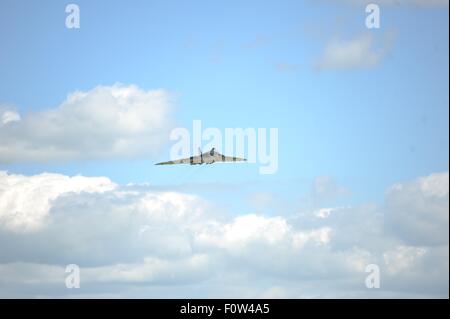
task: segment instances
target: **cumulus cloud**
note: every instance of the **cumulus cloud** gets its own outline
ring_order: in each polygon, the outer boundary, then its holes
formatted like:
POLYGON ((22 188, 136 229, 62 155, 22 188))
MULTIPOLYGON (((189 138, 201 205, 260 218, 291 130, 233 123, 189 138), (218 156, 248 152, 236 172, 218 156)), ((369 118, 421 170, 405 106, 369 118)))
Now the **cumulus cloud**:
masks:
POLYGON ((21 120, 20 114, 19 114, 16 112, 11 110, 7 110, 3 112, 2 113, 2 117, 1 124, 5 125, 11 122, 17 122, 21 120))
MULTIPOLYGON (((268 216, 246 213, 237 216, 225 215, 212 204, 199 196, 170 191, 159 191, 141 186, 120 186, 103 177, 66 176, 46 173, 33 176, 26 176, 1 172, 0 177, 0 203, 6 203, 0 207, 0 288, 0 296, 67 296, 75 292, 64 288, 64 265, 77 263, 81 268, 81 289, 74 294, 95 295, 170 297, 253 297, 257 296, 318 297, 422 296, 448 296, 448 244, 448 240, 411 242, 405 235, 409 232, 392 232, 392 226, 398 221, 387 217, 396 211, 411 210, 411 214, 402 214, 401 222, 406 224, 419 222, 415 215, 420 214, 423 224, 443 224, 441 208, 434 210, 436 205, 448 205, 448 173, 435 174, 409 182, 394 185, 387 192, 386 206, 366 205, 323 210, 325 217, 313 210, 309 216, 268 216), (378 263, 382 273, 382 291, 370 292, 364 287, 365 265, 378 263), (430 207, 428 219, 424 207, 430 207)), ((421 231, 436 231, 428 226, 421 231)))
POLYGON ((169 93, 163 90, 143 90, 133 85, 126 86, 117 84, 112 86, 98 86, 88 91, 77 91, 70 94, 58 107, 22 115, 12 110, 1 110, 0 139, 0 162, 11 162, 22 161, 43 162, 55 160, 90 159, 113 157, 133 157, 145 154, 151 154, 165 143, 171 123, 170 115, 171 107, 171 97, 169 93))
POLYGON ((280 217, 274 217, 270 218, 249 214, 250 215, 239 216, 235 218, 231 222, 224 224, 215 223, 204 229, 199 232, 196 237, 197 242, 204 245, 211 245, 217 247, 228 249, 229 251, 234 252, 245 248, 255 242, 270 245, 275 245, 283 243, 285 241, 291 242, 296 233, 291 228, 285 219, 280 217))
POLYGON ((447 171, 444 173, 438 173, 423 177, 411 182, 401 183, 396 184, 389 188, 387 192, 387 210, 386 219, 391 230, 394 233, 407 243, 415 245, 440 245, 448 243, 449 233, 449 175, 447 171))
POLYGON ((392 45, 393 38, 393 34, 389 34, 385 41, 381 45, 377 45, 374 36, 366 33, 348 41, 338 37, 333 38, 328 42, 322 55, 316 62, 316 67, 321 70, 340 70, 364 68, 370 68, 377 65, 389 51, 392 45))
POLYGON ((426 252, 426 248, 414 247, 402 246, 398 246, 394 249, 386 252, 383 255, 384 260, 387 267, 386 267, 389 273, 398 273, 402 271, 407 270, 411 267, 412 264, 416 263, 418 258, 422 257, 426 252))
POLYGON ((48 215, 52 205, 52 201, 61 196, 68 193, 76 193, 85 192, 90 193, 103 192, 116 188, 115 184, 111 182, 108 178, 102 177, 91 178, 80 176, 70 177, 58 174, 45 173, 30 177, 22 175, 9 174, 0 170, 0 225, 12 231, 23 232, 33 231, 42 227, 44 220, 48 215))

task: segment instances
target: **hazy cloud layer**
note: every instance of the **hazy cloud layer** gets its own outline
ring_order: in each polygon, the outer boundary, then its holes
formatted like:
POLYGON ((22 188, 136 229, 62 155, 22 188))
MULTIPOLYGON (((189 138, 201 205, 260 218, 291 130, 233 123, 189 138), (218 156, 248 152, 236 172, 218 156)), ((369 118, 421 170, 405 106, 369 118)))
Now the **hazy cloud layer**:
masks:
POLYGON ((161 90, 143 90, 133 85, 115 85, 111 86, 98 86, 86 92, 79 91, 72 93, 57 107, 22 115, 14 110, 0 109, 0 162, 4 163, 29 161, 34 162, 45 162, 55 160, 93 159, 116 157, 131 157, 150 154, 166 142, 171 122, 170 114, 171 108, 171 98, 168 92, 161 90))
POLYGON ((448 243, 449 233, 449 176, 447 172, 440 174, 433 174, 425 178, 420 178, 414 182, 394 184, 387 192, 387 212, 386 217, 393 232, 402 238, 406 243, 416 245, 440 245, 448 243))
POLYGON ((366 33, 352 39, 343 39, 339 37, 332 38, 326 45, 321 57, 316 62, 316 67, 320 70, 340 70, 364 68, 370 68, 375 66, 380 63, 383 58, 389 51, 395 38, 393 33, 388 34, 381 43, 377 43, 375 37, 368 33, 366 33))
POLYGON ((102 177, 67 176, 47 173, 31 176, 18 175, 0 172, 0 296, 46 296, 213 297, 388 297, 429 296, 448 297, 448 173, 441 173, 394 185, 386 191, 386 204, 320 210, 290 217, 257 215, 250 212, 237 216, 222 215, 212 204, 198 196, 169 191, 156 191, 134 186, 119 186, 102 177), (380 265, 382 288, 376 291, 365 288, 365 266, 372 263, 380 265), (81 267, 81 289, 66 289, 64 266, 73 263, 81 267), (410 232, 420 234, 415 238, 410 232))

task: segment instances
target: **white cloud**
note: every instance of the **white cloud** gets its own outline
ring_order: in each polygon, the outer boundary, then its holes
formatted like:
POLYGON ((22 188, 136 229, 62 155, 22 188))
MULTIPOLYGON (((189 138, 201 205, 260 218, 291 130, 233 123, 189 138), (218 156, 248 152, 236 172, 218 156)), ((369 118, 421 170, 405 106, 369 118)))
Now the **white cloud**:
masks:
POLYGON ((383 254, 384 261, 387 267, 388 272, 393 274, 401 272, 410 269, 415 262, 426 253, 427 250, 425 248, 415 247, 401 246, 397 246, 395 249, 388 251, 383 254))
POLYGON ((350 40, 346 40, 336 37, 330 40, 325 48, 325 51, 315 64, 320 70, 339 70, 363 68, 370 68, 375 66, 379 63, 389 50, 391 46, 393 38, 391 34, 381 45, 382 46, 376 45, 374 36, 367 33, 350 40))
MULTIPOLYGON (((301 218, 247 214, 235 216, 218 215, 216 207, 198 196, 171 191, 156 191, 147 186, 117 186, 107 178, 97 177, 68 176, 47 173, 31 176, 4 173, 0 173, 0 252, 0 296, 66 296, 70 294, 110 296, 193 297, 250 297, 271 295, 289 297, 362 297, 448 296, 448 239, 441 239, 438 246, 429 246, 425 240, 414 244, 405 238, 405 231, 393 232, 391 225, 397 221, 387 218, 396 211, 408 210, 412 214, 402 214, 401 221, 406 224, 417 221, 416 215, 424 207, 448 205, 448 173, 436 174, 410 182, 393 185, 387 192, 387 205, 378 207, 373 205, 336 209, 325 218, 318 218, 313 214, 301 218), (365 290, 365 266, 372 263, 380 265, 384 290, 375 292, 365 290), (78 292, 64 290, 64 265, 76 263, 81 267, 81 288, 78 292), (21 214, 9 214, 16 209, 21 214)), ((442 222, 448 228, 448 221, 433 217, 422 217, 421 224, 442 222)), ((442 213, 440 207, 430 215, 442 213)))
POLYGON ((182 194, 175 192, 161 192, 159 193, 147 193, 136 203, 135 208, 140 211, 149 216, 154 220, 165 221, 175 220, 184 222, 197 220, 202 217, 203 217, 205 209, 205 204, 197 197, 192 195, 182 194))
POLYGON ((324 227, 322 228, 316 229, 309 231, 299 232, 295 234, 294 233, 293 241, 294 247, 298 248, 302 248, 306 244, 311 241, 317 245, 325 245, 329 243, 330 241, 330 234, 332 230, 330 227, 324 227))
POLYGON ((171 97, 165 90, 153 90, 145 91, 133 85, 126 86, 117 84, 112 86, 98 86, 86 92, 79 91, 69 94, 65 101, 55 108, 27 114, 23 116, 10 110, 3 111, 1 115, 3 125, 0 125, 0 162, 29 161, 36 162, 43 162, 55 160, 90 159, 110 157, 132 157, 144 154, 151 154, 166 142, 171 122, 170 116, 171 106, 171 97))
POLYGON ((10 174, 0 170, 0 227, 4 227, 12 231, 21 232, 35 231, 42 227, 45 219, 48 215, 52 205, 52 201, 65 194, 73 192, 78 193, 83 192, 92 193, 103 192, 114 189, 117 186, 107 178, 103 177, 95 177, 91 178, 80 176, 69 177, 64 175, 45 173, 29 177, 29 176, 10 174))
POLYGON ((407 243, 415 245, 439 245, 448 243, 449 233, 449 173, 440 173, 432 174, 426 177, 422 177, 410 182, 396 184, 389 188, 386 195, 387 208, 386 219, 391 231, 407 243))
POLYGON ((198 243, 205 245, 210 245, 227 249, 232 251, 241 249, 254 242, 263 243, 269 245, 274 245, 279 244, 284 240, 289 239, 292 235, 292 231, 286 220, 281 217, 268 218, 251 214, 234 218, 232 222, 224 224, 218 223, 214 223, 197 234, 196 239, 198 243))
POLYGON ((21 120, 20 114, 17 113, 17 112, 9 110, 5 110, 2 114, 2 124, 5 125, 12 122, 17 122, 21 120))
POLYGON ((313 210, 313 215, 318 218, 322 219, 327 218, 334 212, 338 211, 342 209, 345 209, 345 207, 330 207, 328 208, 321 208, 314 211, 313 210))

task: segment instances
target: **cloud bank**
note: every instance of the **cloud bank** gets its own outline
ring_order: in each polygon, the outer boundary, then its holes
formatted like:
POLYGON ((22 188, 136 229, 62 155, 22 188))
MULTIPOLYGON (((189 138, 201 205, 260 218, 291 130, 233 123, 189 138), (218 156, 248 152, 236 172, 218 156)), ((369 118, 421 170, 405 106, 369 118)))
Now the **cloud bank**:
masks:
POLYGON ((0 162, 4 163, 19 162, 38 162, 125 157, 127 158, 151 154, 157 150, 166 142, 171 123, 170 115, 172 107, 171 97, 169 93, 163 90, 143 90, 133 85, 128 86, 116 84, 112 86, 98 86, 88 91, 78 91, 71 93, 58 107, 22 115, 14 110, 5 109, 0 112, 0 162))
POLYGON ((30 176, 0 172, 0 296, 67 297, 99 296, 114 297, 370 297, 448 297, 448 171, 394 185, 387 190, 385 205, 368 204, 355 207, 341 207, 323 215, 315 212, 286 217, 280 215, 268 216, 245 212, 238 216, 226 215, 206 200, 195 195, 169 191, 157 191, 143 187, 120 186, 103 177, 68 176, 48 173, 30 176), (65 267, 68 263, 81 266, 81 289, 65 289, 65 267), (381 288, 376 290, 365 288, 365 266, 375 263, 381 268, 381 288))

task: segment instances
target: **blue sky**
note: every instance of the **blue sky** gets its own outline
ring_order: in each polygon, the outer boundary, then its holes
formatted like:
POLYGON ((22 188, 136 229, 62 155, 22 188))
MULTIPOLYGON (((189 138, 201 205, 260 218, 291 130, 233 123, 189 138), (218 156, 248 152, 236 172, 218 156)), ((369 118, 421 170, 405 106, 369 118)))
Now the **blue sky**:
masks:
MULTIPOLYGON (((76 1, 80 8, 81 29, 66 29, 65 23, 67 1, 19 1, 1 0, 0 5, 0 107, 17 110, 23 117, 58 107, 71 92, 91 90, 97 86, 134 85, 143 90, 164 89, 173 97, 172 125, 192 128, 192 120, 201 119, 204 127, 279 128, 279 168, 275 175, 259 175, 258 164, 237 165, 213 165, 205 167, 159 167, 152 163, 168 159, 171 143, 168 139, 159 151, 150 155, 146 153, 128 158, 113 156, 98 158, 39 161, 28 158, 11 161, 0 160, 0 169, 15 174, 33 175, 48 172, 66 175, 105 176, 120 185, 146 183, 159 188, 171 188, 203 196, 230 209, 235 214, 253 207, 248 198, 258 194, 275 194, 286 213, 294 213, 307 207, 302 201, 311 194, 314 180, 326 176, 337 189, 345 189, 346 196, 332 196, 319 204, 341 206, 384 201, 386 188, 394 184, 441 172, 449 172, 449 125, 448 4, 433 6, 409 4, 402 0, 398 6, 384 0, 381 5, 381 29, 366 29, 364 6, 351 1, 92 1, 76 1), (364 59, 344 66, 320 65, 321 60, 334 40, 343 45, 368 39, 370 44, 361 54, 376 53, 375 61, 369 65, 364 59), (233 190, 223 190, 218 184, 228 185, 233 190)), ((277 214, 276 208, 260 208, 270 214, 277 214)))
MULTIPOLYGON (((366 30, 364 7, 338 4, 289 1, 281 3, 273 2, 220 3, 163 1, 137 1, 130 5, 124 2, 80 2, 82 24, 79 30, 65 29, 65 2, 38 2, 2 1, 2 70, 0 93, 2 103, 10 104, 24 112, 55 107, 71 92, 114 83, 135 84, 144 89, 163 88, 176 93, 176 119, 181 126, 191 128, 193 119, 201 119, 204 127, 278 127, 280 136, 279 171, 275 176, 260 176, 255 168, 241 169, 236 177, 224 168, 211 168, 212 174, 202 175, 202 180, 233 180, 310 179, 319 175, 330 175, 352 188, 360 190, 362 198, 371 199, 371 193, 396 181, 448 169, 448 70, 448 15, 446 10, 397 8, 382 10, 382 29, 371 31, 366 30), (329 38, 336 36, 347 38, 369 32, 379 39, 389 32, 396 34, 392 48, 379 64, 368 70, 317 70, 314 65, 329 38), (295 65, 294 70, 283 72, 276 68, 277 64, 295 65)), ((103 174, 120 183, 141 182, 163 183, 167 172, 150 165, 154 160, 145 158, 135 162, 131 171, 126 161, 94 163, 89 162, 52 165, 2 165, 3 169, 19 172, 32 172, 57 169, 61 173, 103 174)))

